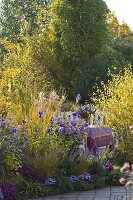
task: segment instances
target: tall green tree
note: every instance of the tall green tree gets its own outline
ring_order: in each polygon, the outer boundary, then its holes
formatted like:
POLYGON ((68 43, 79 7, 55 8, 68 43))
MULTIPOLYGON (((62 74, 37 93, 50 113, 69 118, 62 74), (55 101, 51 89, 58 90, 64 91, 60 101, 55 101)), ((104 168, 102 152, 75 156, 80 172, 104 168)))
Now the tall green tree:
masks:
POLYGON ((75 93, 73 86, 76 84, 77 79, 76 77, 78 72, 83 70, 85 65, 91 59, 96 55, 101 52, 102 49, 107 42, 108 38, 108 31, 107 26, 106 17, 108 10, 106 5, 103 0, 52 0, 50 10, 50 23, 49 27, 50 31, 49 37, 51 42, 53 45, 53 52, 55 53, 58 63, 57 76, 61 83, 63 87, 67 88, 68 92, 75 93))

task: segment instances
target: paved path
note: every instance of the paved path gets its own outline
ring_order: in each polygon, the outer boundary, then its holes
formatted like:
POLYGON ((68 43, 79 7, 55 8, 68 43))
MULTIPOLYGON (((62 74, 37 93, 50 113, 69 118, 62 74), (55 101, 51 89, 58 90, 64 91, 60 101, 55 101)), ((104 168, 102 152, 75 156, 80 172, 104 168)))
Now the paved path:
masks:
POLYGON ((132 199, 130 198, 129 197, 133 188, 127 188, 122 186, 118 187, 114 186, 112 187, 108 187, 100 189, 93 190, 81 192, 66 193, 66 194, 52 196, 44 197, 46 198, 34 199, 35 200, 133 200, 133 197, 132 199))

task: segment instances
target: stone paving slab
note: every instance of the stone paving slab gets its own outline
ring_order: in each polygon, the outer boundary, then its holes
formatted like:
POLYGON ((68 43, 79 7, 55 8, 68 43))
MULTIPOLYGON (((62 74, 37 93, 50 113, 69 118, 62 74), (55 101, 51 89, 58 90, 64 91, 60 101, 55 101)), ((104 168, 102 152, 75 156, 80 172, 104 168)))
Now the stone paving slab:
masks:
POLYGON ((50 196, 44 198, 36 199, 30 199, 33 200, 133 200, 133 198, 129 198, 130 195, 131 197, 131 192, 133 192, 133 187, 129 188, 118 186, 120 187, 111 186, 113 187, 108 187, 100 189, 87 191, 81 192, 66 193, 66 194, 50 196))

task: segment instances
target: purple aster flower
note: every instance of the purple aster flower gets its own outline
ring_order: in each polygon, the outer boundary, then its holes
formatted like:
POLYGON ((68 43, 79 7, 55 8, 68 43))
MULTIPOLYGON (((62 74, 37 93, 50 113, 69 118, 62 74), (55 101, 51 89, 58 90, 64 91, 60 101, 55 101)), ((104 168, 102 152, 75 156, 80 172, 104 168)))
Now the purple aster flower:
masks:
POLYGON ((70 176, 70 179, 72 183, 75 183, 79 181, 79 178, 76 176, 70 176))
POLYGON ((81 99, 81 95, 79 94, 77 94, 76 99, 77 104, 81 99))
POLYGON ((45 183, 46 185, 51 186, 55 185, 56 184, 56 180, 52 178, 49 178, 45 183))
POLYGON ((82 124, 79 128, 79 131, 83 131, 84 130, 84 126, 82 124))
POLYGON ((53 133, 51 129, 52 128, 48 128, 47 132, 49 135, 53 135, 53 133))
POLYGON ((26 121, 24 120, 22 120, 22 124, 26 124, 26 121))
POLYGON ((39 118, 43 118, 43 111, 40 111, 38 112, 39 118))
POLYGON ((17 130, 16 128, 13 128, 12 131, 13 134, 15 134, 17 130))
POLYGON ((74 121, 72 121, 70 122, 72 126, 76 126, 76 122, 74 121))
POLYGON ((65 132, 65 128, 61 126, 59 126, 58 129, 58 133, 62 133, 65 132))
POLYGON ((5 127, 6 126, 6 122, 3 121, 1 124, 2 127, 5 127))
POLYGON ((90 173, 85 173, 79 176, 77 177, 81 180, 90 181, 92 177, 90 173))

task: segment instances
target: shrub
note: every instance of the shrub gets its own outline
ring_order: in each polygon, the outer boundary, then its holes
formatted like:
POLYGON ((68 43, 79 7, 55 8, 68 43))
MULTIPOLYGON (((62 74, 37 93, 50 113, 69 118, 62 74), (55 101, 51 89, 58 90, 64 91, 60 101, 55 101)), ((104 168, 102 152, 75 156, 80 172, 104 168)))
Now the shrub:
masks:
POLYGON ((3 181, 8 180, 9 176, 11 177, 14 174, 10 172, 14 172, 16 170, 21 166, 23 153, 22 154, 23 148, 23 138, 17 134, 16 135, 17 129, 15 128, 11 128, 5 119, 1 119, 0 124, 0 139, 1 143, 0 148, 0 178, 1 176, 0 183, 3 179, 3 181))
POLYGON ((83 173, 88 171, 88 162, 87 158, 83 157, 78 158, 81 159, 79 161, 75 166, 74 174, 77 175, 79 175, 83 173))
POLYGON ((79 191, 85 191, 94 189, 94 184, 92 183, 86 182, 81 180, 76 183, 73 183, 74 190, 79 191))
POLYGON ((75 169, 75 165, 76 165, 75 161, 72 160, 66 157, 65 157, 61 165, 61 174, 62 172, 65 176, 69 176, 73 174, 74 174, 75 169))
POLYGON ((18 199, 21 199, 22 197, 23 200, 29 198, 33 198, 44 197, 49 194, 49 189, 48 187, 38 183, 31 181, 25 180, 27 179, 22 178, 21 181, 20 179, 17 185, 18 195, 18 199))
MULTIPOLYGON (((47 149, 44 149, 42 151, 34 152, 32 151, 30 154, 30 150, 26 156, 26 160, 25 160, 28 165, 29 166, 33 169, 36 175, 41 176, 51 177, 56 176, 59 170, 60 161, 61 157, 60 151, 57 149, 55 145, 51 148, 51 151, 49 152, 47 152, 47 149)), ((45 146, 43 147, 45 148, 45 146)))
POLYGON ((106 184, 111 185, 120 185, 119 180, 122 174, 121 175, 120 168, 115 169, 117 168, 113 169, 115 170, 110 171, 106 171, 106 173, 105 180, 106 184))
POLYGON ((96 189, 104 187, 106 185, 105 182, 105 177, 100 177, 96 175, 95 177, 94 175, 94 188, 96 189))
POLYGON ((57 178, 58 188, 61 193, 72 192, 73 191, 73 187, 70 181, 70 179, 64 176, 60 176, 57 178))
POLYGON ((89 158, 88 161, 88 171, 92 174, 96 174, 101 176, 105 174, 105 170, 101 162, 94 157, 93 156, 89 158))

